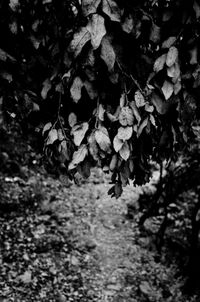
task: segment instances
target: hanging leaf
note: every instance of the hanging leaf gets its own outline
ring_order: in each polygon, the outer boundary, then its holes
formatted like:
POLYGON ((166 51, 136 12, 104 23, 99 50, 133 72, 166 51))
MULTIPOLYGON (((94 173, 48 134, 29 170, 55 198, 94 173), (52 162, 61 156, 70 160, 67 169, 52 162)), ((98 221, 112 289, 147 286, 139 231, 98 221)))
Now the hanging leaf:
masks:
POLYGON ((69 114, 68 121, 69 125, 71 128, 74 127, 77 122, 77 115, 76 117, 75 112, 74 114, 73 112, 69 114))
POLYGON ((170 37, 162 43, 162 48, 170 48, 175 42, 176 41, 176 37, 174 36, 172 36, 170 37))
POLYGON ((147 126, 148 122, 148 117, 144 119, 140 125, 137 131, 137 137, 139 137, 143 131, 146 126, 147 126))
POLYGON ((43 129, 42 134, 43 136, 47 130, 48 131, 52 126, 52 123, 50 122, 46 124, 45 125, 43 129))
POLYGON ((168 111, 169 105, 169 104, 164 101, 157 93, 153 92, 151 99, 152 102, 156 109, 158 113, 163 115, 164 114, 168 111))
POLYGON ((87 155, 88 154, 88 150, 86 145, 84 144, 80 146, 78 150, 74 152, 72 162, 69 164, 68 169, 71 170, 75 168, 76 168, 79 163, 83 162, 83 161, 87 155))
POLYGON ((71 131, 71 133, 74 137, 74 142, 76 146, 80 146, 80 145, 82 142, 89 127, 88 123, 86 122, 83 123, 79 125, 74 126, 71 131))
POLYGON ((65 139, 65 137, 63 133, 62 129, 59 129, 57 130, 58 134, 58 140, 61 141, 65 139))
POLYGON ((154 111, 154 107, 148 103, 146 103, 145 106, 145 111, 151 113, 154 111))
POLYGON ((154 66, 153 68, 156 73, 157 73, 162 70, 166 61, 166 54, 164 54, 162 55, 156 59, 155 64, 154 62, 154 66))
POLYGON ((168 100, 171 96, 172 95, 174 90, 173 85, 173 84, 166 80, 163 85, 162 87, 162 91, 164 95, 166 100, 168 100))
POLYGON ((121 127, 118 129, 118 133, 117 136, 120 140, 125 141, 130 139, 132 135, 133 131, 133 128, 128 126, 126 127, 121 127))
POLYGON ((110 171, 114 171, 115 170, 117 166, 118 158, 117 154, 114 154, 112 157, 109 167, 110 171))
POLYGON ((95 138, 98 144, 101 149, 102 150, 108 153, 112 152, 111 151, 110 146, 111 148, 111 143, 107 129, 105 127, 101 127, 95 131, 95 138))
POLYGON ((73 38, 69 46, 69 50, 73 53, 74 57, 76 57, 81 53, 82 49, 87 42, 91 39, 91 35, 87 28, 88 27, 82 27, 78 32, 74 34, 73 38))
POLYGON ((97 161, 99 160, 99 156, 98 151, 99 151, 98 146, 96 142, 95 135, 95 133, 92 133, 88 138, 89 147, 89 151, 94 160, 97 161))
POLYGON ((83 85, 83 83, 80 77, 76 77, 74 80, 72 85, 70 89, 71 96, 74 102, 76 103, 80 100, 81 96, 81 92, 83 85))
POLYGON ((90 32, 91 36, 91 42, 93 49, 97 49, 101 43, 102 38, 103 38, 106 33, 106 29, 104 23, 104 18, 101 16, 97 14, 93 14, 91 17, 87 26, 87 30, 90 32))
POLYGON ((121 18, 121 12, 117 4, 114 0, 103 0, 102 5, 102 9, 104 13, 110 17, 111 21, 120 22, 121 18))
POLYGON ((180 76, 180 68, 178 63, 176 63, 171 66, 172 67, 167 68, 167 75, 172 78, 173 78, 173 81, 177 81, 177 80, 180 76))
POLYGON ((51 80, 47 79, 43 82, 43 87, 41 93, 41 97, 45 100, 47 97, 47 95, 52 86, 50 81, 51 80))
POLYGON ((133 111, 134 116, 136 119, 139 124, 141 120, 141 117, 137 107, 136 106, 135 102, 133 100, 130 104, 131 107, 133 111))
POLYGON ((90 81, 85 81, 84 84, 84 86, 91 100, 92 100, 96 99, 98 95, 97 91, 94 86, 93 83, 89 82, 90 81))
POLYGON ((152 25, 149 39, 153 42, 155 43, 159 43, 160 39, 161 28, 154 23, 152 25))
POLYGON ((180 91, 182 87, 181 82, 182 81, 177 81, 174 85, 174 94, 177 95, 180 91))
POLYGON ((82 9, 83 15, 87 17, 88 15, 96 13, 98 7, 101 1, 102 0, 82 0, 82 9))
POLYGON ((169 68, 170 67, 177 61, 178 55, 178 49, 176 47, 172 46, 172 48, 171 46, 167 54, 166 60, 166 64, 169 68))
POLYGON ((127 142, 125 142, 119 152, 120 155, 126 162, 130 156, 130 150, 129 146, 127 142))
POLYGON ((114 137, 113 144, 114 149, 116 152, 120 152, 119 151, 122 147, 124 143, 124 141, 118 138, 118 135, 117 135, 114 137))
POLYGON ((48 136, 47 140, 46 145, 53 144, 58 138, 58 134, 56 129, 52 129, 48 134, 48 136))
POLYGON ((98 118, 100 121, 104 121, 104 116, 105 110, 102 105, 101 103, 98 108, 98 118))
POLYGON ((143 107, 145 104, 146 103, 144 97, 140 91, 138 89, 135 93, 135 97, 134 95, 136 105, 138 108, 141 107, 143 107))
POLYGON ((134 25, 133 17, 130 15, 128 15, 125 19, 123 23, 122 22, 122 27, 123 31, 129 34, 132 32, 134 25))
POLYGON ((103 60, 106 64, 108 68, 108 71, 111 71, 113 68, 115 63, 116 57, 116 55, 108 37, 104 36, 103 40, 102 38, 101 49, 101 53, 100 55, 103 60))
POLYGON ((119 121, 122 126, 126 126, 129 125, 129 126, 133 125, 134 120, 133 111, 127 106, 126 106, 122 108, 120 113, 119 116, 119 121))

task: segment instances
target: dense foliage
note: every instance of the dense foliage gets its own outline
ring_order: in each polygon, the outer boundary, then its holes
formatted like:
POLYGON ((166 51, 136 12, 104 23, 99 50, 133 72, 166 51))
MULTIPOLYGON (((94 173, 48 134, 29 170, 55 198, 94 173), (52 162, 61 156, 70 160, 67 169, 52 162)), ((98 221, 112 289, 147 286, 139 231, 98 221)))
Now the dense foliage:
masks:
POLYGON ((45 142, 45 151, 50 161, 57 165, 65 166, 69 174, 76 177, 77 173, 89 177, 91 167, 98 164, 106 171, 111 171, 113 186, 109 193, 113 196, 119 197, 123 187, 132 179, 137 184, 145 183, 149 175, 149 161, 153 159, 159 162, 172 157, 198 132, 198 100, 200 93, 199 38, 200 4, 196 1, 162 1, 150 0, 136 1, 106 0, 58 1, 48 0, 38 1, 2 0, 0 6, 0 28, 1 36, 0 45, 1 79, 0 90, 1 124, 4 119, 12 119, 17 118, 25 122, 29 119, 43 135, 45 142))

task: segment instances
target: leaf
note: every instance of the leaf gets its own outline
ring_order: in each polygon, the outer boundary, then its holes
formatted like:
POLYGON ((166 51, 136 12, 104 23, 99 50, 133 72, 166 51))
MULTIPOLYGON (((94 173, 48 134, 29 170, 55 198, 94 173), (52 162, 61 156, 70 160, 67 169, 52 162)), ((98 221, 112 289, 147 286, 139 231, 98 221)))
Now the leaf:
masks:
POLYGON ((94 83, 88 82, 90 81, 85 81, 84 84, 84 86, 88 94, 88 95, 92 101, 93 100, 96 98, 97 98, 98 94, 96 89, 93 84, 94 83))
POLYGON ((139 286, 141 293, 145 295, 146 296, 151 296, 153 292, 153 291, 148 282, 146 281, 142 281, 140 285, 139 286))
POLYGON ((163 115, 164 114, 168 111, 169 106, 170 105, 166 103, 158 94, 154 92, 152 95, 151 100, 156 109, 158 113, 163 115))
POLYGON ((161 27, 157 26, 154 22, 152 25, 149 39, 153 42, 156 43, 158 43, 160 40, 161 27))
POLYGON ((144 119, 140 125, 137 131, 137 137, 139 137, 143 131, 146 126, 147 126, 148 122, 148 117, 144 119))
POLYGON ((118 138, 118 135, 117 135, 114 137, 113 144, 114 149, 116 152, 120 152, 119 151, 122 147, 124 143, 124 141, 118 138))
POLYGON ((43 127, 42 135, 44 135, 44 133, 50 129, 52 127, 52 123, 51 122, 47 122, 49 123, 45 124, 44 129, 43 127))
POLYGON ((62 129, 59 129, 57 130, 58 134, 58 140, 61 141, 65 139, 65 137, 64 137, 62 129))
POLYGON ((176 37, 174 36, 172 36, 170 37, 162 43, 162 48, 170 48, 175 42, 176 41, 176 37))
POLYGON ((81 92, 83 85, 83 83, 80 77, 76 77, 74 80, 72 85, 70 89, 71 96, 74 102, 76 103, 80 100, 81 96, 81 92))
POLYGON ((91 36, 91 42, 93 49, 97 49, 100 45, 103 37, 106 33, 106 29, 104 23, 104 18, 101 16, 97 14, 93 14, 90 19, 88 24, 87 25, 87 30, 90 32, 91 36))
POLYGON ((128 15, 125 19, 122 25, 122 28, 124 32, 128 33, 128 34, 132 32, 134 25, 133 17, 130 15, 128 15))
POLYGON ((80 145, 82 142, 89 127, 89 124, 86 122, 83 123, 79 125, 74 126, 71 131, 71 133, 74 137, 74 142, 76 146, 80 146, 80 145))
POLYGON ((126 162, 127 160, 130 156, 130 150, 129 146, 127 142, 125 142, 119 152, 120 155, 126 162))
POLYGON ((27 284, 31 282, 32 282, 32 275, 31 271, 26 271, 25 273, 19 276, 19 278, 23 283, 27 284))
POLYGON ((146 103, 144 97, 140 91, 138 89, 135 93, 135 97, 134 95, 136 105, 138 108, 141 107, 143 107, 145 104, 146 103))
POLYGON ((151 105, 148 104, 150 103, 146 103, 145 106, 145 111, 151 113, 154 111, 154 107, 151 105))
POLYGON ((89 151, 91 155, 94 159, 96 161, 100 160, 99 159, 98 151, 98 147, 96 142, 95 135, 93 132, 89 137, 88 139, 89 147, 89 151))
POLYGON ((19 0, 10 0, 9 3, 9 7, 14 11, 16 11, 18 9, 19 5, 19 0))
POLYGON ((116 183, 114 187, 115 197, 118 198, 121 196, 122 192, 123 192, 121 183, 117 182, 119 183, 116 183))
POLYGON ((196 1, 194 1, 193 8, 195 12, 196 16, 196 19, 199 19, 200 15, 200 6, 198 2, 196 1))
POLYGON ((47 97, 47 95, 52 86, 50 81, 51 80, 47 79, 43 82, 43 87, 41 93, 41 97, 44 99, 48 98, 47 97))
POLYGON ((120 113, 119 116, 119 121, 122 126, 126 126, 129 125, 129 126, 133 125, 134 120, 133 111, 127 106, 126 106, 122 108, 120 113))
POLYGON ((136 106, 135 102, 133 100, 130 104, 131 107, 133 111, 134 116, 136 119, 139 124, 141 120, 141 117, 137 107, 136 106))
POLYGON ((77 165, 83 161, 87 155, 88 154, 88 150, 86 145, 84 144, 80 146, 78 150, 74 152, 72 162, 69 164, 68 169, 71 170, 77 167, 77 165))
POLYGON ((170 67, 167 68, 167 75, 172 78, 173 78, 173 82, 174 80, 177 81, 177 80, 180 76, 180 68, 178 63, 176 63, 174 64, 170 67))
POLYGON ((71 128, 74 127, 77 122, 77 118, 76 114, 72 112, 72 113, 69 114, 68 121, 69 125, 71 128))
POLYGON ((58 138, 58 133, 56 129, 52 129, 48 134, 48 138, 46 144, 46 145, 53 144, 58 138))
POLYGON ((162 70, 166 61, 166 54, 164 54, 162 55, 156 59, 155 63, 154 61, 154 66, 153 68, 156 73, 157 73, 162 70))
POLYGON ((118 129, 118 133, 117 136, 120 140, 125 141, 130 139, 132 135, 133 131, 133 128, 129 126, 125 127, 121 127, 118 129))
POLYGON ((91 35, 87 28, 88 27, 81 27, 78 32, 75 33, 71 42, 69 46, 69 50, 73 53, 74 57, 76 57, 81 53, 82 49, 87 42, 91 39, 91 35))
POLYGON ((104 116, 105 110, 102 105, 101 103, 98 108, 98 117, 100 121, 104 121, 104 116))
POLYGON ((87 17, 88 15, 96 13, 98 7, 101 1, 102 0, 82 0, 82 11, 84 16, 87 17))
POLYGON ((111 151, 110 146, 111 148, 111 143, 107 129, 105 127, 101 127, 95 131, 95 138, 98 144, 101 149, 102 150, 108 153, 112 152, 111 151))
POLYGON ((172 48, 171 46, 167 54, 166 60, 166 64, 169 68, 170 67, 177 61, 178 55, 178 49, 176 47, 172 46, 172 48))
POLYGON ((174 85, 174 94, 177 95, 180 91, 182 87, 181 82, 182 81, 177 81, 174 85))
POLYGON ((166 100, 168 100, 171 96, 173 93, 174 89, 173 84, 166 80, 165 81, 162 87, 162 91, 164 95, 166 100))
POLYGON ((102 5, 102 9, 104 13, 110 17, 111 21, 120 22, 121 20, 121 12, 117 4, 114 0, 103 0, 102 5))
POLYGON ((100 56, 102 59, 106 64, 108 68, 108 71, 111 71, 113 68, 115 63, 116 57, 116 55, 108 37, 105 36, 102 40, 101 47, 101 52, 100 56))

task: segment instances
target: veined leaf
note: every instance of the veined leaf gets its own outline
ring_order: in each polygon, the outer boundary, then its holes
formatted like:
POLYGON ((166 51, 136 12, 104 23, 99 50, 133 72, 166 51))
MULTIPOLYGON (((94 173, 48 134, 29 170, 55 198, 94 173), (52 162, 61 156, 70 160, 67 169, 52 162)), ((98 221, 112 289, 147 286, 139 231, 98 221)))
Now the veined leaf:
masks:
POLYGON ((75 112, 74 114, 73 112, 69 114, 68 121, 69 125, 71 128, 74 127, 77 122, 77 115, 76 117, 75 112))
POLYGON ((130 150, 129 146, 127 142, 125 142, 119 152, 120 155, 126 162, 130 156, 130 150))
POLYGON ((93 49, 97 49, 101 43, 101 41, 103 37, 106 33, 106 29, 104 23, 104 18, 101 16, 97 14, 93 14, 90 19, 88 24, 87 25, 87 30, 90 32, 91 36, 91 43, 93 47, 93 49))
POLYGON ((164 54, 162 55, 156 59, 155 64, 154 62, 154 66, 153 68, 156 73, 157 73, 162 70, 166 61, 166 54, 164 54))
POLYGON ((143 107, 145 104, 146 103, 144 97, 140 91, 138 89, 135 93, 135 97, 134 95, 136 105, 138 108, 141 107, 143 107))
POLYGON ((173 47, 170 47, 168 52, 167 55, 166 60, 166 64, 169 68, 170 67, 177 61, 178 55, 178 49, 176 47, 172 46, 173 47))
POLYGON ((108 71, 111 71, 113 68, 115 63, 116 57, 116 55, 108 37, 104 36, 103 40, 102 38, 101 49, 101 53, 100 55, 103 60, 106 64, 108 68, 108 71))
POLYGON ((111 148, 111 143, 107 129, 105 127, 101 127, 95 131, 95 137, 96 141, 98 144, 101 150, 106 151, 104 152, 110 153, 111 151, 110 146, 111 148))
POLYGON ((120 140, 125 141, 129 140, 131 137, 133 132, 133 128, 129 126, 125 127, 121 127, 118 129, 118 133, 117 136, 120 140))
POLYGON ((113 144, 114 149, 116 152, 120 152, 119 151, 122 147, 124 143, 124 141, 118 138, 118 135, 117 135, 114 137, 113 144))
POLYGON ((162 87, 162 91, 164 95, 166 100, 167 100, 172 96, 174 89, 173 84, 166 80, 163 85, 162 87))
POLYGON ((70 89, 71 96, 75 103, 76 103, 80 100, 81 96, 81 92, 83 85, 83 83, 80 77, 76 77, 74 80, 72 85, 70 89))
POLYGON ((43 129, 42 134, 43 136, 47 130, 48 131, 52 126, 52 123, 50 122, 46 124, 45 125, 43 129))
POLYGON ((122 126, 128 126, 126 125, 132 126, 134 121, 133 111, 127 106, 126 106, 122 108, 120 113, 119 116, 119 121, 122 126))
POLYGON ((82 49, 87 42, 91 39, 91 35, 87 28, 88 27, 81 27, 79 31, 75 33, 71 42, 69 46, 70 51, 74 54, 74 57, 76 57, 81 53, 82 49))
POLYGON ((162 43, 162 48, 169 48, 173 45, 176 40, 176 37, 174 36, 172 36, 170 37, 162 43))
POLYGON ((47 140, 46 145, 53 144, 57 139, 58 141, 58 133, 56 129, 52 129, 48 134, 48 136, 47 140))
POLYGON ((87 155, 88 154, 88 150, 86 145, 84 144, 80 146, 78 150, 74 152, 72 162, 69 164, 68 169, 71 170, 75 168, 76 168, 79 163, 83 162, 83 161, 87 155))
POLYGON ((140 125, 137 131, 137 137, 139 137, 143 131, 146 126, 147 126, 148 122, 148 117, 144 119, 140 125))
POLYGON ((121 18, 121 12, 117 4, 114 0, 103 0, 102 5, 102 9, 104 13, 110 17, 111 21, 120 22, 121 18))
POLYGON ((102 0, 82 0, 82 11, 84 16, 88 16, 88 15, 96 13, 98 7, 101 1, 102 0))
POLYGON ((88 140, 89 146, 89 151, 91 155, 94 159, 96 161, 100 160, 99 159, 98 151, 99 151, 95 137, 95 134, 93 133, 89 136, 88 140))
POLYGON ((76 146, 80 146, 80 145, 82 142, 89 127, 88 123, 86 122, 83 123, 79 125, 74 126, 71 131, 71 133, 74 137, 74 142, 76 146))

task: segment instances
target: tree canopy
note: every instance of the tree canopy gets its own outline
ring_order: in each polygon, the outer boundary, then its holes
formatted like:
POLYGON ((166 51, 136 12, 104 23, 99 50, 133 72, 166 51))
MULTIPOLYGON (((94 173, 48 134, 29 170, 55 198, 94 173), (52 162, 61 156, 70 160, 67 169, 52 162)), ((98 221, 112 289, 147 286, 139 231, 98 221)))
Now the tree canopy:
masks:
POLYGON ((121 0, 64 0, 60 1, 52 0, 23 0, 3 0, 0 4, 0 79, 0 124, 6 119, 18 119, 32 122, 36 128, 44 136, 44 150, 51 162, 65 166, 68 174, 73 177, 78 173, 86 177, 90 175, 90 168, 95 165, 100 165, 104 171, 111 171, 113 185, 109 193, 113 196, 119 197, 123 188, 131 179, 136 184, 143 184, 149 177, 149 160, 161 161, 174 156, 195 137, 199 137, 198 101, 200 94, 199 38, 200 32, 200 4, 198 0, 193 1, 121 0))

